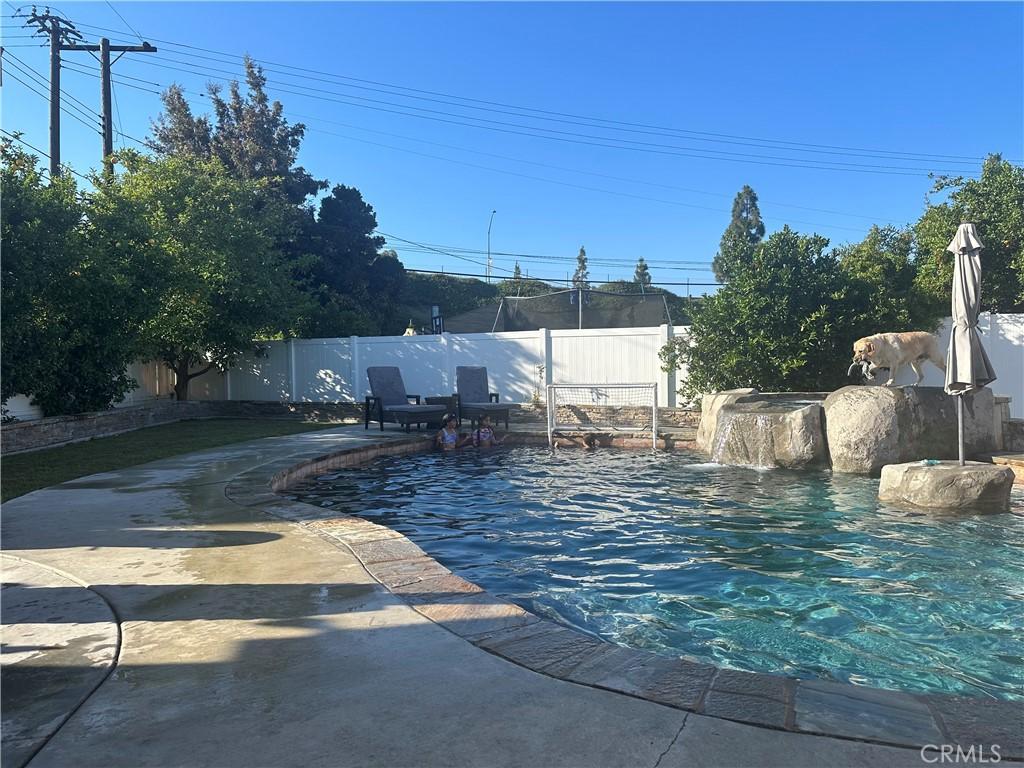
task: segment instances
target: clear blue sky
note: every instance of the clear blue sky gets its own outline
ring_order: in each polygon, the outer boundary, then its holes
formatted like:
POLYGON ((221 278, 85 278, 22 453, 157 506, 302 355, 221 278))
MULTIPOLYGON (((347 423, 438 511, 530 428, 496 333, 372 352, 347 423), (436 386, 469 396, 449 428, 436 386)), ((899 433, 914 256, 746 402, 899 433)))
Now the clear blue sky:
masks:
MULTIPOLYGON (((128 54, 114 66, 120 130, 143 139, 160 107, 157 95, 129 88, 123 75, 202 92, 205 81, 230 74, 172 71, 208 67, 240 73, 238 60, 160 42, 177 43, 316 70, 322 73, 268 72, 271 93, 284 103, 286 114, 310 127, 299 160, 317 176, 358 187, 376 210, 381 231, 419 242, 484 251, 490 210, 494 209, 492 250, 572 259, 582 243, 592 260, 591 279, 630 277, 638 255, 650 261, 655 281, 711 281, 708 266, 729 218, 731 199, 744 183, 756 189, 769 232, 784 225, 826 235, 834 245, 860 239, 871 224, 905 224, 919 217, 929 188, 928 169, 976 174, 980 164, 917 155, 979 157, 995 151, 1018 163, 1024 155, 1024 5, 971 3, 616 4, 496 3, 128 3, 103 4, 63 2, 56 5, 93 41, 108 27, 115 42, 138 42, 128 24, 160 48, 159 54, 128 54), (410 91, 380 93, 333 75, 513 105, 502 113, 409 98, 410 91), (809 161, 914 168, 907 176, 763 164, 809 161), (522 115, 521 107, 579 116, 556 122, 522 115), (810 145, 830 145, 872 152, 816 153, 810 145), (751 154, 726 161, 707 158, 710 152, 751 154), (468 117, 493 121, 490 130, 467 126, 468 117), (593 118, 634 124, 619 132, 593 118), (359 108, 355 97, 391 102, 359 108), (303 85, 329 92, 296 95, 303 85), (537 137, 540 128, 569 142, 537 137), (637 123, 676 131, 638 128, 637 123)), ((47 103, 10 78, 24 75, 4 61, 3 128, 47 149, 47 103)), ((98 164, 101 137, 65 115, 62 159, 81 171, 98 164)), ((46 80, 46 49, 32 47, 4 2, 5 46, 46 80)), ((481 266, 443 254, 418 252, 392 240, 407 267, 481 273, 481 266)), ((65 91, 95 109, 99 106, 98 79, 68 69, 64 75, 65 91)), ((522 268, 539 277, 564 277, 573 263, 521 259, 522 268)), ((74 65, 97 71, 89 54, 68 53, 74 65)), ((496 275, 513 268, 512 258, 496 257, 496 275)), ((205 100, 194 97, 195 109, 206 112, 205 100)))

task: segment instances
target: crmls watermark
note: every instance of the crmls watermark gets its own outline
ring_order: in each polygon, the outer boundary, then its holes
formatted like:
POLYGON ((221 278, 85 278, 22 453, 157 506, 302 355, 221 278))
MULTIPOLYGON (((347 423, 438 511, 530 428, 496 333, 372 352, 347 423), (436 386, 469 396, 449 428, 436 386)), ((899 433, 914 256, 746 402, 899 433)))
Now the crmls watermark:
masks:
POLYGON ((996 744, 990 746, 980 745, 971 745, 966 748, 959 744, 955 745, 948 744, 938 745, 924 745, 921 751, 921 758, 924 763, 933 764, 996 764, 1001 762, 1000 746, 996 744))

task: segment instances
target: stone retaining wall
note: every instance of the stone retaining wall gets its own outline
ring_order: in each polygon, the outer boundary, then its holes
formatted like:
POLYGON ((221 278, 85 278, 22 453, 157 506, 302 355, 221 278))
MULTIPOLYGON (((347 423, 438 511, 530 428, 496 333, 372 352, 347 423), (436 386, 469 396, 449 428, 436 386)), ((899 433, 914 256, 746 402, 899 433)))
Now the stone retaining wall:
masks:
POLYGON ((1011 419, 1003 423, 1003 450, 1010 452, 1024 452, 1024 419, 1011 419))
POLYGON ((34 450, 121 433, 151 426, 187 419, 206 418, 213 415, 209 406, 217 404, 200 401, 179 402, 172 400, 163 400, 140 405, 94 412, 4 424, 0 430, 0 452, 4 455, 34 450))
MULTIPOLYGON (((363 420, 363 403, 286 403, 271 401, 177 401, 168 399, 103 411, 4 424, 0 430, 0 455, 30 451, 122 433, 138 429, 188 419, 219 418, 292 417, 312 421, 335 422, 363 420)), ((637 425, 649 420, 649 411, 644 415, 644 409, 606 408, 596 406, 576 409, 560 414, 560 423, 637 425)), ((691 426, 696 424, 700 412, 674 408, 659 408, 659 425, 663 427, 691 426)), ((509 403, 511 421, 518 423, 544 423, 547 417, 544 406, 524 406, 509 403)))
POLYGON ((5 455, 35 450, 127 432, 142 428, 191 419, 216 418, 291 417, 314 421, 337 422, 362 418, 362 405, 353 403, 288 403, 253 401, 191 401, 159 400, 144 404, 102 411, 4 424, 0 430, 0 454, 5 455))
MULTIPOLYGON (((558 407, 558 424, 601 425, 630 427, 650 423, 650 408, 583 405, 569 405, 558 407)), ((690 409, 662 407, 658 409, 658 427, 695 427, 700 419, 700 411, 690 409)), ((534 405, 511 406, 510 419, 516 422, 545 422, 547 413, 545 404, 534 405)))

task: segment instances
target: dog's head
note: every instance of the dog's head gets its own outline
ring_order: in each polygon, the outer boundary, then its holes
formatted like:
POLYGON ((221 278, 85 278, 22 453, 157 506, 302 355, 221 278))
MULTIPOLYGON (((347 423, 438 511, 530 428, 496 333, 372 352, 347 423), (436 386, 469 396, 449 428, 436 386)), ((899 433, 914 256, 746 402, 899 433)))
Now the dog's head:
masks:
POLYGON ((871 362, 874 351, 874 344, 867 338, 862 338, 853 343, 853 359, 856 364, 866 360, 871 362))

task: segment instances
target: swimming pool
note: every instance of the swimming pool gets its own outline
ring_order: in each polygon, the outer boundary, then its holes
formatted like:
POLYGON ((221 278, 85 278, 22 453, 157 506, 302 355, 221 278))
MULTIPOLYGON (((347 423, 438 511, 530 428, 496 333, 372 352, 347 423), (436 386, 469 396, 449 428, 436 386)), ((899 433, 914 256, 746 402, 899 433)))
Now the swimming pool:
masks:
POLYGON ((311 479, 289 490, 291 496, 324 508, 326 514, 351 513, 394 527, 461 576, 532 611, 617 643, 739 669, 827 679, 915 692, 943 692, 1008 699, 1024 699, 1024 498, 1015 490, 1012 513, 980 516, 946 516, 895 510, 877 502, 877 480, 820 472, 759 471, 704 463, 695 454, 601 451, 514 449, 416 455, 384 460, 311 479))

